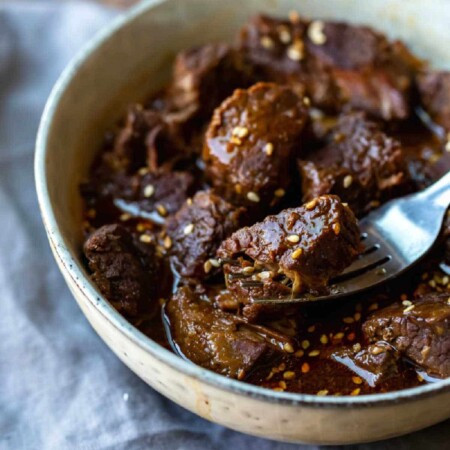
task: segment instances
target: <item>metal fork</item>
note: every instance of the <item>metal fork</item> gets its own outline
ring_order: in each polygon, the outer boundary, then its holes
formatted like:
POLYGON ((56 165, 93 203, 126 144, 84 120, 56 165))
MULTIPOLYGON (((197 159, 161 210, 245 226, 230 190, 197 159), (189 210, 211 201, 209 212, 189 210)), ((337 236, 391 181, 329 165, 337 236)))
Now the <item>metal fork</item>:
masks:
POLYGON ((330 294, 321 296, 304 295, 304 297, 275 299, 257 298, 253 299, 253 303, 276 304, 291 304, 325 300, 329 300, 358 293, 381 284, 399 275, 408 269, 421 259, 430 249, 436 241, 442 227, 443 220, 450 202, 450 171, 445 176, 426 189, 421 192, 390 201, 368 215, 360 221, 361 237, 364 249, 358 259, 341 274, 330 281, 330 294))

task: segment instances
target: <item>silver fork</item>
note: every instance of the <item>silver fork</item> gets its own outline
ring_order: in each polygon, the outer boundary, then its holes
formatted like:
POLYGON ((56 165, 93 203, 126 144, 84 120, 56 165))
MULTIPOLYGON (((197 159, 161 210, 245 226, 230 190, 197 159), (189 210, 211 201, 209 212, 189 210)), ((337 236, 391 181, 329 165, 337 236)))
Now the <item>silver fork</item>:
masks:
POLYGON ((330 281, 330 294, 321 296, 307 295, 303 297, 274 299, 257 298, 253 299, 253 303, 273 304, 277 303, 290 304, 334 299, 339 297, 352 295, 376 286, 398 276, 419 261, 430 249, 436 241, 442 227, 443 220, 450 202, 450 171, 445 176, 423 191, 391 201, 372 212, 360 221, 361 237, 364 249, 358 259, 341 274, 330 281))

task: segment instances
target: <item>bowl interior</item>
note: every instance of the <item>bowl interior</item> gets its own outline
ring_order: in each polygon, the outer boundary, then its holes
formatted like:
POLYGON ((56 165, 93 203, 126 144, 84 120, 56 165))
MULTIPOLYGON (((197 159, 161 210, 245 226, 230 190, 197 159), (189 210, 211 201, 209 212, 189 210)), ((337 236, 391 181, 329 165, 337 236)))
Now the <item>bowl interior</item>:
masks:
MULTIPOLYGON (((230 0, 224 1, 180 0, 146 1, 97 36, 78 56, 63 74, 53 92, 45 111, 38 138, 36 162, 37 187, 45 224, 51 241, 66 255, 70 255, 77 272, 87 275, 81 260, 81 200, 79 194, 79 184, 85 179, 90 165, 101 143, 104 134, 124 113, 127 104, 141 100, 161 87, 168 78, 174 55, 181 49, 213 41, 231 41, 236 32, 249 16, 261 12, 284 16, 293 9, 304 15, 312 17, 340 19, 374 26, 394 38, 402 38, 420 56, 427 58, 434 66, 450 68, 450 55, 446 46, 440 43, 450 42, 450 8, 445 0, 422 1, 382 0, 335 0, 331 3, 326 0, 230 0)), ((450 384, 448 380, 436 384, 450 384)))

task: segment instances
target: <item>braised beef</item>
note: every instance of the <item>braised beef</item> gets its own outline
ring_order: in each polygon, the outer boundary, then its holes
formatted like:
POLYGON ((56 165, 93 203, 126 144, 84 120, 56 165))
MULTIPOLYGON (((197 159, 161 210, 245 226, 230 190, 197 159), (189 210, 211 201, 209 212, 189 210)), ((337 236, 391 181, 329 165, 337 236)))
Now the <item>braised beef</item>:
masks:
POLYGON ((362 249, 356 216, 362 216, 389 199, 423 189, 449 171, 450 73, 426 68, 401 42, 394 41, 367 27, 337 22, 305 19, 292 12, 288 21, 257 15, 242 29, 235 44, 215 43, 189 49, 177 54, 170 83, 140 105, 132 105, 120 126, 108 133, 81 191, 84 200, 83 229, 86 239, 83 250, 94 282, 108 301, 144 334, 197 364, 218 373, 273 390, 321 395, 354 395, 378 393, 418 386, 450 375, 450 220, 448 216, 435 248, 411 270, 371 292, 338 301, 291 304, 282 300, 297 295, 308 297, 329 293, 330 281, 352 263, 362 249), (280 300, 274 305, 256 302, 260 298, 280 300))
MULTIPOLYGON (((356 219, 351 210, 342 204, 337 196, 322 196, 300 207, 285 210, 276 215, 266 217, 263 221, 252 226, 243 228, 237 231, 221 245, 217 253, 219 257, 227 259, 245 255, 252 260, 250 277, 265 283, 277 281, 280 277, 289 279, 294 293, 323 290, 329 279, 344 270, 357 256, 360 250, 360 235, 356 219)), ((249 272, 245 258, 241 258, 240 263, 242 275, 249 272)), ((253 296, 251 288, 246 297, 247 303, 253 296)), ((229 276, 228 282, 229 288, 232 283, 229 276)), ((236 283, 241 284, 240 280, 236 283)))
POLYGON ((160 263, 153 245, 140 243, 123 227, 116 224, 103 226, 95 231, 86 241, 84 245, 84 253, 88 261, 89 267, 92 272, 92 278, 104 296, 121 312, 127 315, 135 316, 139 313, 154 311, 156 304, 154 296, 160 263))
POLYGON ((193 362, 216 372, 235 378, 243 379, 245 375, 264 354, 269 351, 269 347, 264 341, 262 337, 250 330, 235 316, 214 308, 208 301, 202 299, 188 287, 181 287, 173 296, 164 309, 170 322, 172 338, 183 355, 193 362))
POLYGON ((243 221, 245 209, 237 208, 210 191, 200 191, 192 199, 188 200, 178 212, 167 224, 167 231, 172 240, 171 254, 174 267, 181 276, 202 279, 216 272, 219 264, 215 258, 216 251, 223 240, 240 227, 243 221))
POLYGON ((378 342, 362 349, 360 345, 356 346, 339 348, 331 352, 330 358, 342 364, 367 383, 371 387, 376 387, 382 383, 384 383, 390 378, 399 376, 400 368, 399 354, 390 346, 383 342, 378 342))
POLYGON ((301 135, 307 115, 307 110, 302 101, 290 88, 270 83, 259 83, 246 90, 237 90, 216 109, 206 134, 203 155, 206 173, 215 189, 233 203, 244 205, 252 208, 267 209, 268 205, 277 203, 284 195, 290 183, 294 151, 301 143, 301 135))
POLYGON ((371 315, 363 325, 363 330, 367 338, 372 342, 380 339, 393 345, 396 350, 403 354, 413 362, 427 371, 431 375, 444 378, 450 376, 450 306, 448 294, 437 294, 433 293, 405 304, 399 303, 394 304, 380 310, 371 315))
POLYGON ((241 32, 240 45, 262 79, 267 79, 279 82, 299 83, 304 86, 314 105, 334 111, 341 109, 345 105, 364 110, 386 120, 408 118, 411 107, 411 92, 414 74, 421 64, 399 41, 389 42, 386 37, 367 27, 353 25, 337 22, 309 21, 294 14, 289 21, 259 15, 251 19, 241 32))
POLYGON ((341 116, 333 129, 326 146, 318 150, 312 151, 306 155, 304 160, 299 160, 298 164, 302 182, 303 201, 308 201, 320 195, 329 194, 338 195, 343 201, 348 203, 356 215, 360 216, 395 195, 406 191, 408 183, 401 144, 397 140, 386 135, 376 123, 366 119, 363 113, 352 113, 341 116))
POLYGON ((176 109, 192 111, 192 116, 209 119, 214 109, 228 96, 232 94, 233 90, 239 87, 243 88, 248 86, 252 81, 251 67, 246 64, 241 54, 227 44, 220 43, 216 44, 209 44, 180 52, 175 59, 173 73, 173 80, 169 90, 170 98, 176 109))
POLYGON ((442 127, 446 133, 450 133, 450 71, 441 71, 429 70, 420 73, 417 77, 417 84, 423 108, 424 108, 434 122, 442 127))

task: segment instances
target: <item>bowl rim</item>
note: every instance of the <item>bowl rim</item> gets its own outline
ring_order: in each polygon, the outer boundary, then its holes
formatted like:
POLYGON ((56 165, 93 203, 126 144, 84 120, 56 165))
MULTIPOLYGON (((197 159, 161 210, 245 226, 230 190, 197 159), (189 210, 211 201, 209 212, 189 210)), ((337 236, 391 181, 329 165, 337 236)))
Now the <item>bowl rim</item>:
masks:
POLYGON ((308 394, 275 391, 232 379, 203 368, 179 357, 142 333, 117 312, 100 293, 85 272, 82 266, 68 249, 67 240, 60 231, 49 196, 46 162, 47 158, 47 145, 58 106, 67 88, 76 77, 79 70, 90 57, 121 28, 132 22, 141 15, 148 13, 155 7, 171 0, 144 0, 103 27, 75 55, 60 75, 51 92, 44 109, 37 134, 34 165, 35 179, 38 201, 44 226, 55 257, 84 297, 116 330, 143 350, 173 369, 213 387, 267 402, 295 406, 327 408, 371 407, 417 400, 417 399, 450 392, 450 378, 417 387, 385 393, 356 396, 347 396, 331 397, 308 394))

